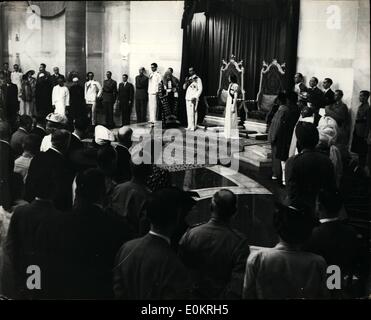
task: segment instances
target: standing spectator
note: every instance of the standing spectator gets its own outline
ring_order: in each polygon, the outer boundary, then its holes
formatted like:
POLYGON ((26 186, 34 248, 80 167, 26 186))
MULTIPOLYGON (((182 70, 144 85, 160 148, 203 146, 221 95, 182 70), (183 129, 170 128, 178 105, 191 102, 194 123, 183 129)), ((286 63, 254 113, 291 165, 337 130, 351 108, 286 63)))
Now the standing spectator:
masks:
POLYGON ((323 106, 325 107, 334 103, 335 102, 334 95, 334 91, 332 91, 331 87, 333 83, 332 79, 330 78, 325 78, 322 83, 323 90, 324 96, 323 106))
POLYGON ((6 97, 6 92, 7 92, 5 75, 3 71, 1 69, 0 74, 0 120, 4 120, 3 121, 7 120, 7 116, 6 97))
POLYGON ((146 122, 147 113, 148 93, 148 77, 143 73, 145 73, 145 69, 143 67, 139 69, 139 74, 135 79, 135 103, 136 107, 137 123, 141 123, 146 122))
POLYGON ((304 206, 310 208, 314 214, 316 202, 318 194, 321 189, 332 190, 336 190, 336 183, 333 166, 330 159, 326 155, 321 153, 315 149, 319 141, 319 134, 317 129, 313 124, 305 122, 299 122, 296 128, 296 133, 299 149, 301 150, 299 154, 293 157, 289 158, 286 164, 286 179, 288 195, 288 205, 294 206, 300 208, 304 206))
POLYGON ((22 115, 20 117, 18 130, 14 132, 11 138, 10 143, 11 146, 13 150, 14 155, 17 159, 23 152, 23 141, 26 136, 28 136, 32 129, 32 124, 33 122, 31 117, 27 115, 22 115))
POLYGON ((122 126, 131 124, 130 123, 130 118, 132 110, 132 107, 134 99, 134 88, 133 84, 129 83, 128 80, 128 75, 124 74, 122 77, 123 82, 119 84, 118 95, 118 99, 119 107, 122 113, 122 126))
POLYGON ((211 219, 207 223, 191 227, 184 235, 180 241, 179 246, 179 255, 186 266, 194 273, 195 289, 193 296, 202 299, 241 299, 244 271, 247 258, 250 252, 246 237, 241 233, 231 228, 231 221, 237 210, 237 200, 235 195, 230 191, 226 189, 222 189, 215 193, 211 202, 211 219))
POLYGON ((20 114, 24 114, 29 115, 31 116, 36 114, 34 107, 35 97, 36 83, 36 79, 32 76, 36 73, 34 72, 36 71, 30 70, 22 77, 21 90, 21 97, 23 104, 20 114))
POLYGON ((106 75, 107 79, 105 80, 104 81, 103 86, 102 101, 105 112, 105 116, 106 126, 109 129, 113 129, 115 126, 113 118, 113 107, 116 101, 117 97, 117 83, 116 81, 112 79, 112 73, 111 71, 107 71, 106 75))
POLYGON ((12 149, 9 143, 11 134, 11 129, 8 123, 0 120, 0 204, 5 210, 9 210, 12 204, 11 181, 12 174, 14 169, 14 157, 12 149))
POLYGON ((16 122, 19 111, 20 101, 19 103, 18 89, 17 85, 13 84, 9 78, 7 82, 5 90, 6 90, 5 95, 5 101, 7 120, 11 126, 13 132, 16 128, 16 122))
POLYGON ((351 151, 357 153, 359 157, 359 167, 364 169, 366 165, 367 153, 367 139, 369 131, 368 125, 368 121, 367 117, 369 116, 370 110, 370 106, 368 102, 369 96, 369 91, 364 90, 360 92, 359 97, 360 105, 357 112, 355 122, 351 151))
POLYGON ((52 95, 52 104, 54 108, 54 113, 56 113, 65 116, 66 114, 66 108, 68 108, 70 104, 70 96, 68 88, 64 85, 64 77, 60 76, 57 81, 59 83, 53 88, 52 95))
POLYGON ((337 140, 337 146, 342 155, 342 158, 344 162, 347 160, 349 152, 348 153, 348 148, 350 132, 350 116, 348 108, 346 104, 342 102, 343 94, 343 90, 335 90, 335 97, 334 95, 335 103, 325 107, 325 115, 331 117, 335 119, 338 125, 339 129, 337 140))
MULTIPOLYGON (((36 198, 29 204, 17 207, 12 215, 4 249, 7 260, 6 267, 7 279, 5 288, 5 292, 9 297, 17 299, 30 299, 38 297, 38 290, 32 290, 27 287, 27 268, 31 265, 40 265, 40 249, 37 243, 38 231, 43 222, 59 214, 51 200, 55 190, 54 181, 45 176, 40 176, 34 191, 36 198)), ((45 268, 41 270, 44 276, 45 268)), ((45 280, 45 276, 41 279, 45 280)), ((41 282, 44 286, 44 281, 41 282)))
POLYGON ((7 80, 9 79, 10 81, 11 77, 11 71, 9 69, 9 64, 8 62, 4 62, 3 65, 3 70, 2 70, 4 73, 5 79, 7 80))
POLYGON ((82 118, 87 118, 87 112, 85 104, 84 91, 84 89, 82 85, 80 85, 79 80, 77 77, 73 77, 71 87, 69 88, 70 96, 70 106, 68 111, 68 115, 71 120, 74 120, 82 118))
POLYGON ((25 199, 30 202, 36 197, 35 192, 35 188, 40 181, 41 177, 46 177, 49 179, 54 181, 56 189, 52 199, 55 206, 58 210, 66 211, 72 208, 72 183, 74 177, 69 165, 68 161, 65 156, 68 150, 70 139, 70 134, 68 131, 61 129, 53 132, 51 140, 52 146, 45 152, 41 152, 32 159, 26 181, 25 199))
POLYGON ((88 72, 87 76, 87 80, 85 84, 85 95, 84 93, 88 117, 90 120, 92 125, 95 126, 96 124, 96 109, 97 99, 101 97, 102 93, 102 88, 99 82, 95 80, 94 79, 94 73, 92 72, 88 72))
POLYGON ((53 70, 54 73, 53 74, 51 77, 51 81, 53 85, 54 86, 58 85, 58 80, 61 76, 63 79, 65 83, 65 79, 64 75, 63 75, 59 73, 59 69, 58 67, 54 67, 53 70))
POLYGON ((31 131, 32 134, 35 134, 40 137, 41 141, 43 140, 43 139, 46 135, 46 128, 45 130, 46 121, 45 117, 36 116, 36 123, 34 127, 31 131))
POLYGON ((105 177, 99 169, 89 169, 76 176, 76 201, 71 213, 63 214, 47 221, 40 227, 38 240, 38 244, 42 250, 45 294, 47 299, 113 299, 112 282, 112 273, 115 255, 123 242, 133 238, 123 222, 107 214, 103 208, 103 201, 106 192, 104 183, 105 177))
POLYGON ((37 75, 37 80, 39 80, 40 76, 43 77, 47 78, 50 82, 52 86, 50 71, 49 73, 46 69, 46 64, 42 63, 41 62, 39 69, 39 71, 37 75))
POLYGON ((273 248, 268 248, 252 252, 247 260, 243 292, 243 298, 248 299, 322 299, 328 296, 326 285, 327 274, 326 273, 326 261, 321 257, 312 253, 305 252, 301 250, 302 245, 308 240, 311 235, 314 224, 308 216, 303 212, 291 207, 287 207, 280 205, 274 216, 274 224, 280 239, 279 243, 273 248))
POLYGON ((53 87, 51 82, 49 78, 43 73, 39 73, 38 76, 35 89, 35 97, 36 115, 38 116, 45 117, 52 112, 53 112, 52 103, 52 97, 53 87))
POLYGON ((132 138, 133 130, 129 127, 126 126, 119 129, 118 134, 118 143, 116 147, 117 156, 118 162, 117 170, 115 176, 115 181, 118 183, 122 183, 131 179, 131 155, 129 150, 132 145, 132 138))
POLYGON ((151 225, 151 229, 148 234, 141 238, 130 241, 124 244, 119 251, 117 255, 114 270, 113 286, 115 297, 118 299, 130 300, 167 299, 185 299, 190 297, 190 293, 191 285, 187 270, 171 247, 171 238, 177 227, 177 223, 182 210, 182 192, 172 189, 164 189, 156 192, 151 199, 148 209, 148 215, 151 225))
POLYGON ((24 151, 23 151, 22 155, 15 160, 14 171, 14 172, 20 174, 22 177, 25 184, 30 164, 33 157, 39 153, 40 149, 41 140, 40 137, 34 134, 28 134, 30 135, 25 136, 23 140, 23 144, 22 146, 24 151))

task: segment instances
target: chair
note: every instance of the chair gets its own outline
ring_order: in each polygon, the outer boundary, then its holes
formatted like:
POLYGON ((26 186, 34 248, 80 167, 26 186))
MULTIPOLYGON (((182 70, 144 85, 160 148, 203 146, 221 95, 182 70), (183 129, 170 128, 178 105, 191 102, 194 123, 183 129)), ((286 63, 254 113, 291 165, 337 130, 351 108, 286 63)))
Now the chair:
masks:
POLYGON ((215 96, 205 96, 204 100, 206 108, 206 115, 204 121, 209 123, 213 122, 224 126, 224 119, 226 103, 228 95, 229 77, 232 74, 236 75, 237 79, 240 89, 238 100, 238 104, 241 104, 245 100, 244 79, 244 72, 243 61, 237 62, 236 57, 232 54, 228 62, 222 59, 222 65, 220 69, 219 78, 219 83, 217 93, 215 96))
POLYGON ((247 100, 246 103, 248 118, 252 119, 261 120, 265 120, 267 115, 270 111, 273 105, 274 101, 277 96, 279 92, 284 90, 285 67, 286 67, 285 63, 279 64, 276 59, 272 59, 274 60, 268 65, 264 60, 262 65, 259 87, 256 100, 247 100))

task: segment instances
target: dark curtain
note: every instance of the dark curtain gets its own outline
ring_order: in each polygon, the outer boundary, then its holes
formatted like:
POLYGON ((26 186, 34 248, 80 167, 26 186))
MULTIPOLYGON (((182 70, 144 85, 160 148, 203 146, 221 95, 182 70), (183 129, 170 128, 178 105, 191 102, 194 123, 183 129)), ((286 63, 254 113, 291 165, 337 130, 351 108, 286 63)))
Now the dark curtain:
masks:
MULTIPOLYGON (((299 0, 242 0, 238 1, 232 0, 215 0, 211 1, 185 1, 185 10, 182 23, 183 29, 183 50, 181 74, 181 82, 186 76, 190 65, 194 66, 203 82, 204 90, 204 95, 216 95, 218 84, 220 67, 223 59, 227 60, 232 53, 239 60, 243 60, 245 69, 245 90, 247 99, 255 99, 258 91, 262 61, 270 62, 275 58, 281 63, 286 62, 287 67, 285 80, 287 88, 291 88, 293 84, 293 78, 296 68, 297 42, 299 18, 299 0), (205 14, 199 12, 205 10, 205 14)), ((185 108, 181 108, 184 112, 179 119, 184 122, 185 108)), ((204 107, 202 103, 200 106, 201 120, 204 107)))

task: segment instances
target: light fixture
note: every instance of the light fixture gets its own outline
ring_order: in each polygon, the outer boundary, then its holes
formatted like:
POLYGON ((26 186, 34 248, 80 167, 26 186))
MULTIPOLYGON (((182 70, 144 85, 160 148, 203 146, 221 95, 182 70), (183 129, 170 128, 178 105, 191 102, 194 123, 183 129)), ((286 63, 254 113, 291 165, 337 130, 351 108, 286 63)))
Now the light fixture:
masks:
POLYGON ((122 41, 120 45, 120 52, 123 60, 127 60, 130 52, 130 46, 127 40, 126 34, 125 34, 122 41))

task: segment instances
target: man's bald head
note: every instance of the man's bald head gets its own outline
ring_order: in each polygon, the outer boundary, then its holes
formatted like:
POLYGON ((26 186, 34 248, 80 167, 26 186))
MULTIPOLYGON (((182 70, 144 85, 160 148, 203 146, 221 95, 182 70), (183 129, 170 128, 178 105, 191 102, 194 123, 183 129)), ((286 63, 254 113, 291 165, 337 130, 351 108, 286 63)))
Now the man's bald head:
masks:
POLYGON ((133 131, 130 127, 126 126, 123 127, 118 130, 118 139, 119 143, 123 145, 128 148, 130 148, 132 144, 132 137, 133 131))
POLYGON ((231 217, 235 214, 237 207, 237 201, 236 197, 234 193, 227 189, 222 189, 217 192, 214 195, 212 199, 211 205, 212 211, 212 215, 216 218, 223 220, 230 220, 231 217))

